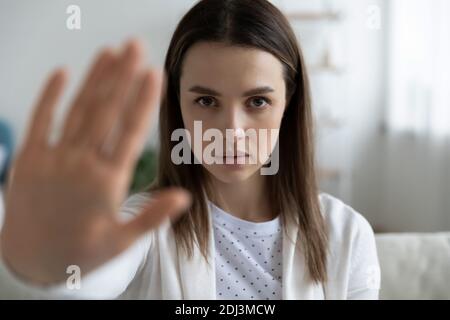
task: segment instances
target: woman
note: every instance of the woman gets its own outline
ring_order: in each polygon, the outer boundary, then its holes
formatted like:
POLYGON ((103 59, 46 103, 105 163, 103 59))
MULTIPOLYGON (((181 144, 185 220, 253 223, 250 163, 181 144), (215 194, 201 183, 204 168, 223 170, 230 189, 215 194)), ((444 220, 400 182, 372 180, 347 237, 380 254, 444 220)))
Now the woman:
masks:
POLYGON ((337 199, 318 192, 314 167, 313 126, 309 88, 305 65, 293 31, 280 11, 266 0, 204 0, 197 3, 181 20, 171 40, 165 63, 160 115, 160 158, 157 178, 148 191, 132 196, 121 206, 140 147, 145 138, 149 115, 158 99, 159 84, 157 73, 140 66, 141 49, 135 41, 129 42, 121 52, 105 49, 95 62, 68 115, 62 135, 54 145, 48 144, 48 133, 53 110, 62 91, 66 76, 63 70, 57 71, 49 81, 38 104, 23 148, 16 159, 6 198, 6 216, 1 238, 3 265, 0 279, 17 295, 37 297, 188 299, 371 299, 378 298, 379 270, 373 230, 363 217, 337 199), (231 129, 232 139, 225 139, 225 151, 217 148, 211 154, 218 162, 204 161, 205 136, 194 128, 199 122, 203 129, 223 133, 231 129), (248 129, 276 131, 275 138, 258 145, 266 150, 256 163, 248 161, 259 156, 254 151, 254 140, 246 138, 248 129), (178 141, 173 134, 184 128, 192 149, 182 155, 183 159, 194 159, 194 164, 176 159, 178 141), (80 270, 83 276, 79 290, 69 290, 66 284, 67 270, 80 270), (261 171, 268 163, 277 169, 268 176, 261 171))

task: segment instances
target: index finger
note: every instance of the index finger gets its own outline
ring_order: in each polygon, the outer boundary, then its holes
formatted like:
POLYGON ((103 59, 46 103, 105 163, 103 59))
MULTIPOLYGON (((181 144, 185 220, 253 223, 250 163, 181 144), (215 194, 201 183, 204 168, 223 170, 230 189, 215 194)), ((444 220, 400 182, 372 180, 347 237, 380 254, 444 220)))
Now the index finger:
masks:
POLYGON ((67 77, 67 70, 60 68, 53 72, 49 78, 33 111, 29 128, 25 140, 25 146, 39 145, 46 146, 48 142, 49 132, 51 128, 52 121, 55 108, 62 94, 67 77))
POLYGON ((112 155, 112 160, 120 165, 131 165, 136 159, 141 146, 144 142, 146 133, 150 123, 150 116, 156 108, 156 104, 159 99, 159 95, 161 86, 161 74, 155 70, 148 70, 143 73, 139 90, 135 100, 125 111, 119 134, 118 140, 112 155))

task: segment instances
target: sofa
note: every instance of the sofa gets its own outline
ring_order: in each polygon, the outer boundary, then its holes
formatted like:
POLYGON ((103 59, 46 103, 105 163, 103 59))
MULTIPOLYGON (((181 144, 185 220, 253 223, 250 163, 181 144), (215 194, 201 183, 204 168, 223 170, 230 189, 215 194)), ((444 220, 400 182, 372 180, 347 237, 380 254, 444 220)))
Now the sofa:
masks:
POLYGON ((439 232, 437 233, 398 233, 376 234, 376 239, 381 271, 381 284, 380 299, 450 299, 450 232, 439 232))

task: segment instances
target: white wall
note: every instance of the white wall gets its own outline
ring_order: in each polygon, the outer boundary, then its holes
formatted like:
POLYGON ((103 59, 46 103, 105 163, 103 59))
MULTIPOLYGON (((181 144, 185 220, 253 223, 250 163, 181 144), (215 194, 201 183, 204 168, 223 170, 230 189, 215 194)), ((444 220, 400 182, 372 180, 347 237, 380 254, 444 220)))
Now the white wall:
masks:
MULTIPOLYGON (((57 66, 64 65, 69 67, 71 79, 64 101, 68 101, 72 97, 74 92, 97 50, 102 46, 118 44, 130 35, 136 35, 148 43, 149 61, 162 67, 164 55, 177 22, 194 1, 190 0, 135 0, 131 1, 109 0, 51 0, 39 1, 17 0, 12 1, 0 0, 0 39, 1 43, 0 58, 0 117, 6 118, 11 124, 18 141, 22 139, 32 105, 48 72, 57 66), (66 25, 66 8, 72 4, 80 5, 81 11, 81 30, 67 30, 66 25)), ((60 119, 65 109, 63 103, 58 115, 60 119)))
POLYGON ((384 116, 385 96, 387 25, 387 0, 354 0, 312 1, 279 0, 274 2, 289 10, 296 9, 317 12, 327 7, 341 14, 342 18, 337 21, 319 21, 294 25, 309 65, 315 65, 321 49, 325 38, 331 38, 331 51, 336 65, 342 71, 337 74, 309 72, 313 88, 314 107, 316 111, 322 108, 322 104, 330 107, 332 112, 342 123, 343 127, 333 130, 319 127, 317 134, 318 160, 321 166, 339 168, 342 173, 340 180, 336 183, 324 183, 322 190, 332 193, 351 205, 368 219, 376 229, 384 229, 382 210, 382 156, 385 148, 380 131, 380 124, 384 116), (374 17, 371 8, 378 8, 380 21, 379 28, 371 28, 370 19, 374 17))
POLYGON ((349 36, 348 51, 349 72, 348 85, 349 102, 352 110, 349 119, 352 130, 351 134, 352 146, 350 151, 352 155, 352 195, 351 202, 352 206, 363 214, 371 223, 374 228, 384 229, 381 212, 382 197, 381 180, 383 170, 381 160, 385 148, 380 135, 380 125, 384 116, 386 67, 387 63, 385 54, 387 38, 386 39, 387 24, 386 0, 344 0, 349 11, 347 30, 349 36), (379 7, 381 15, 380 29, 367 28, 368 8, 373 5, 379 7))

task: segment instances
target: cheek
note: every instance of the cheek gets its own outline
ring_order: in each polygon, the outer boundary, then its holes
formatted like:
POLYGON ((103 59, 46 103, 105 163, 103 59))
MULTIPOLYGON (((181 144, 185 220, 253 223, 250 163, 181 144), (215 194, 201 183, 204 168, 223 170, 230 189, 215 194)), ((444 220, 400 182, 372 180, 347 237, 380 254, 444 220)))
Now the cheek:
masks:
POLYGON ((278 140, 280 128, 283 116, 284 108, 280 107, 274 109, 263 117, 261 117, 254 127, 258 133, 257 139, 251 139, 249 143, 253 145, 253 150, 258 150, 258 159, 261 164, 265 163, 273 152, 278 140))
POLYGON ((188 140, 191 150, 194 154, 196 158, 200 160, 203 157, 202 152, 210 142, 203 140, 203 135, 205 131, 210 128, 215 128, 215 120, 202 109, 191 105, 181 104, 181 111, 184 128, 189 132, 189 136, 188 140), (193 144, 201 143, 201 148, 195 147, 194 148, 193 144))
POLYGON ((281 122, 285 111, 286 109, 286 104, 284 99, 283 99, 280 105, 275 108, 274 107, 272 118, 272 125, 274 128, 278 128, 281 126, 281 122))
POLYGON ((251 153, 253 158, 256 158, 258 163, 262 165, 267 161, 274 150, 278 140, 279 134, 279 128, 275 126, 271 128, 263 128, 263 130, 259 130, 258 135, 256 139, 253 138, 249 140, 249 144, 251 147, 251 153))
POLYGON ((259 116, 255 116, 252 124, 253 124, 254 128, 259 129, 278 129, 280 128, 285 108, 281 105, 278 105, 271 107, 271 109, 264 113, 259 116))

